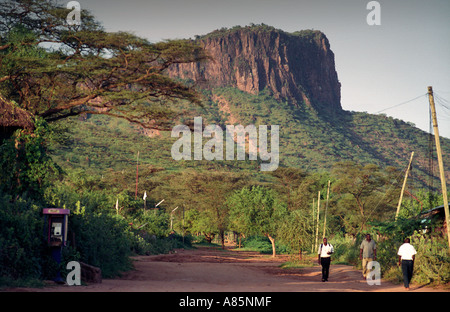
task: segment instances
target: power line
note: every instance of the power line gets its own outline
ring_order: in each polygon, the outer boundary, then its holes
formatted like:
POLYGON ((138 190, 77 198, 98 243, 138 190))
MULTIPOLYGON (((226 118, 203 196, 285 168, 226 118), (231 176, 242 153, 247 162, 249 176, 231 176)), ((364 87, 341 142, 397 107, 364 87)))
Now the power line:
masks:
MULTIPOLYGON (((401 178, 405 173, 405 172, 407 169, 404 170, 399 172, 394 181, 395 182, 392 182, 389 188, 385 191, 383 196, 382 197, 378 202, 376 206, 370 211, 368 213, 366 220, 370 220, 369 219, 372 215, 378 208, 381 203, 386 197, 391 190, 395 187, 398 187, 402 181, 401 178)), ((386 182, 383 186, 385 188, 388 183, 388 181, 386 181, 386 182)))
POLYGON ((377 114, 393 108, 398 107, 402 105, 404 105, 411 102, 423 97, 424 97, 428 94, 423 94, 421 95, 416 97, 410 100, 400 103, 384 109, 374 113, 377 114))
POLYGON ((450 101, 449 101, 435 93, 434 92, 435 101, 438 105, 439 107, 443 108, 442 112, 445 116, 446 117, 450 117, 450 101))
POLYGON ((434 95, 436 99, 438 104, 448 110, 450 110, 450 101, 445 99, 446 98, 443 98, 437 94, 434 94, 434 95))

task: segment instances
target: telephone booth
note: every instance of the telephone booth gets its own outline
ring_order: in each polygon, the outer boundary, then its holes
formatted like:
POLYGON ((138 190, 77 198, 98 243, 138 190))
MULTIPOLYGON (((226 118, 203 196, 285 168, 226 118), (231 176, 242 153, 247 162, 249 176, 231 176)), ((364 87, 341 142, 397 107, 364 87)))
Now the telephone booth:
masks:
MULTIPOLYGON (((46 234, 47 245, 50 247, 51 251, 52 258, 59 264, 61 263, 62 248, 66 246, 67 241, 68 225, 68 217, 71 211, 67 209, 55 208, 44 208, 43 213, 45 218, 46 234)), ((55 282, 60 283, 64 282, 58 269, 57 275, 54 280, 55 282)))

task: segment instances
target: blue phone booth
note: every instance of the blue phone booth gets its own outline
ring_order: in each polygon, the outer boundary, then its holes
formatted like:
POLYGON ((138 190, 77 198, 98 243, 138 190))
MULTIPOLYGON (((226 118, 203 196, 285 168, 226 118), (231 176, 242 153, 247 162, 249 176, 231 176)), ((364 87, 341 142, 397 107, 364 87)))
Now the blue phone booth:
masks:
MULTIPOLYGON (((62 252, 62 248, 66 246, 67 241, 68 225, 68 217, 71 211, 67 209, 55 208, 44 208, 43 213, 45 218, 46 234, 47 243, 51 250, 51 254, 53 259, 59 264, 61 263, 62 252)), ((64 282, 58 269, 57 275, 54 280, 55 282, 60 283, 64 283, 64 282)))

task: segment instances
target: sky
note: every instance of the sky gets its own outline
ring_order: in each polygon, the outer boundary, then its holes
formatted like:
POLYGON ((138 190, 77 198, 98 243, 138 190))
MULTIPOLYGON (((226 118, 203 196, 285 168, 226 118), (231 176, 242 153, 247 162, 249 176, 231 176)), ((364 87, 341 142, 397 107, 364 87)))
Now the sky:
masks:
POLYGON ((370 0, 221 0, 78 0, 82 9, 90 10, 108 31, 128 31, 154 42, 170 39, 193 38, 223 27, 243 26, 263 23, 288 32, 306 29, 321 30, 327 37, 335 57, 336 69, 341 86, 341 105, 344 110, 382 114, 413 123, 419 128, 428 132, 430 128, 430 107, 427 94, 427 87, 432 86, 434 91, 440 136, 450 138, 450 0, 379 0, 379 11, 369 5, 370 0), (379 25, 368 25, 367 17, 378 11, 379 25))

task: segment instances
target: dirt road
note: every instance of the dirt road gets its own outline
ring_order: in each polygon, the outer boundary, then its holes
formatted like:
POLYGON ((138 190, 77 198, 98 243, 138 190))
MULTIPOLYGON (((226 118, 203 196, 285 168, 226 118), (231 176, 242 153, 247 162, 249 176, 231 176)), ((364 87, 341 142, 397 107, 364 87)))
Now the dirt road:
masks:
MULTIPOLYGON (((124 273, 121 278, 111 279, 104 279, 102 283, 79 286, 72 286, 51 284, 41 289, 14 289, 10 291, 53 292, 331 292, 335 291, 344 292, 397 292, 404 291, 403 286, 382 281, 380 286, 370 286, 361 277, 361 273, 350 266, 331 264, 329 282, 321 282, 321 267, 317 265, 300 269, 283 269, 278 266, 288 260, 287 256, 279 256, 275 259, 267 255, 230 249, 224 250, 213 248, 200 247, 192 250, 177 250, 174 254, 134 257, 134 270, 124 273)), ((410 292, 437 291, 444 291, 437 289, 413 286, 410 292)))

